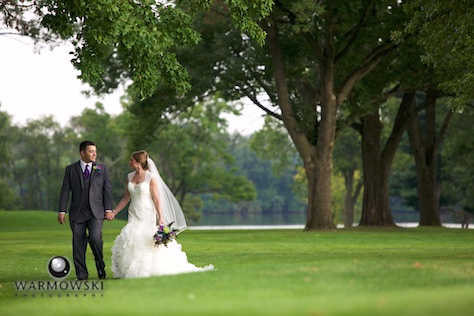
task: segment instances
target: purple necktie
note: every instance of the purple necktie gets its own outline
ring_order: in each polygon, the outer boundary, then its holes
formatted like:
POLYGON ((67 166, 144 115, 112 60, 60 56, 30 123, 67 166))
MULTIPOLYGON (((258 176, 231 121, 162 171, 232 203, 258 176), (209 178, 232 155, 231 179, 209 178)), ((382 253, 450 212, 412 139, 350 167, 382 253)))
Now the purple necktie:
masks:
POLYGON ((84 176, 87 180, 88 179, 90 174, 90 172, 88 168, 90 166, 86 165, 85 167, 84 176))

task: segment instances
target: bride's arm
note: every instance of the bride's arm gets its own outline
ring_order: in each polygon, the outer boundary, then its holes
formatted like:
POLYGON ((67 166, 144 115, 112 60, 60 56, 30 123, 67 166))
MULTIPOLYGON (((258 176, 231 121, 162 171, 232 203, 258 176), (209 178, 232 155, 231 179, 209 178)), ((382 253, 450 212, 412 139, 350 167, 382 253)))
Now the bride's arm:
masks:
POLYGON ((151 196, 159 217, 160 223, 160 224, 164 224, 164 222, 163 213, 161 208, 161 204, 159 200, 159 196, 158 192, 157 181, 155 177, 154 176, 151 180, 150 185, 151 196))
MULTIPOLYGON (((130 200, 130 194, 128 190, 128 186, 126 184, 125 189, 125 191, 122 198, 113 211, 116 216, 129 202, 130 200)), ((128 180, 127 183, 128 185, 128 180)))

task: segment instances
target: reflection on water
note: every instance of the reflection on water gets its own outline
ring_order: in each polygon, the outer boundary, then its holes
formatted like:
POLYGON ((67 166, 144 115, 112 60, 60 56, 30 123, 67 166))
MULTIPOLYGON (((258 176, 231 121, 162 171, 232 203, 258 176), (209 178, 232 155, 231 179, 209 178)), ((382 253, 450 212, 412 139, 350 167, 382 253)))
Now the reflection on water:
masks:
MULTIPOLYGON (((208 214, 203 214, 201 220, 197 223, 188 223, 188 225, 198 228, 212 227, 233 226, 247 227, 252 226, 262 228, 262 226, 270 227, 271 226, 280 228, 285 225, 288 228, 303 228, 306 222, 306 213, 301 213, 278 214, 265 213, 261 214, 247 214, 245 215, 232 213, 208 214)), ((397 226, 408 228, 411 227, 418 227, 419 218, 407 217, 400 216, 400 214, 394 213, 394 220, 397 226)), ((446 220, 447 221, 443 221, 443 226, 449 228, 461 228, 461 226, 458 222, 446 220)), ((469 228, 474 230, 474 226, 472 223, 469 228)), ((341 228, 344 226, 338 223, 337 227, 341 228)), ((358 222, 354 222, 354 226, 357 226, 358 222)))
POLYGON ((195 226, 225 225, 304 225, 306 221, 306 213, 275 214, 264 213, 260 214, 246 214, 246 215, 231 213, 212 214, 206 213, 202 215, 201 220, 197 223, 189 223, 190 225, 195 226))

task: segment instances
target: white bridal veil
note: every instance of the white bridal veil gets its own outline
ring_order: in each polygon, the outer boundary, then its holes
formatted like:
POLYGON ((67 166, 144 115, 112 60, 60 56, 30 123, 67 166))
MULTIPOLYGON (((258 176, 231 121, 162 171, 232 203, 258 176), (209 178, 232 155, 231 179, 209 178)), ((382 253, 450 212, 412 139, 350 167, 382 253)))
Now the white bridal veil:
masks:
POLYGON ((180 232, 186 229, 187 227, 185 219, 184 214, 181 207, 173 194, 161 177, 159 172, 154 162, 151 158, 148 158, 148 164, 150 172, 156 177, 157 181, 159 196, 159 202, 161 206, 164 219, 164 223, 167 225, 173 222, 173 226, 179 230, 180 232))

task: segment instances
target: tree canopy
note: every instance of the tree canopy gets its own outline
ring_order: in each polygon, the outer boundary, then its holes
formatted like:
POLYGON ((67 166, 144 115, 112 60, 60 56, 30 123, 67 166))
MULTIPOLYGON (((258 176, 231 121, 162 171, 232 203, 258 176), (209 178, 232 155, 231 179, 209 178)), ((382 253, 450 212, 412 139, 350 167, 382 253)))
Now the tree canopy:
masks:
POLYGON ((411 20, 407 25, 406 32, 416 35, 417 41, 424 51, 422 57, 423 61, 446 73, 456 73, 456 76, 447 76, 439 87, 451 95, 449 101, 452 106, 462 107, 474 99, 474 38, 473 34, 474 26, 474 8, 470 0, 455 0, 433 1, 415 0, 407 2, 406 11, 413 14, 411 20))
MULTIPOLYGON (((411 137, 424 133, 431 137, 421 146, 411 141, 416 150, 430 152, 429 159, 417 158, 429 163, 429 192, 434 197, 435 160, 440 143, 434 136, 436 98, 450 96, 450 102, 461 109, 472 102, 474 92, 472 21, 473 10, 468 1, 376 1, 372 0, 342 1, 281 0, 277 1, 211 1, 124 1, 98 0, 94 2, 41 0, 37 1, 0 1, 1 17, 8 27, 39 39, 39 33, 51 34, 74 43, 73 63, 81 72, 80 78, 91 86, 96 93, 107 93, 128 80, 132 81, 127 108, 127 122, 134 124, 129 136, 129 144, 146 146, 156 142, 156 137, 166 126, 185 124, 176 117, 195 109, 197 114, 210 112, 200 107, 217 93, 229 100, 247 98, 271 117, 280 121, 286 133, 261 135, 255 139, 271 139, 272 143, 291 141, 302 161, 307 180, 308 203, 307 230, 334 228, 331 194, 335 143, 346 127, 354 126, 361 131, 363 154, 364 176, 374 176, 365 180, 364 195, 366 199, 363 224, 394 225, 388 207, 387 176, 399 142, 410 121, 411 137), (401 101, 386 143, 382 133, 386 98, 397 94, 401 101), (410 120, 416 111, 422 111, 421 121, 410 120), (416 91, 421 91, 425 98, 419 102, 416 91), (425 65, 419 63, 420 56, 425 65)), ((191 116, 185 119, 198 129, 213 126, 203 115, 191 116), (202 125, 194 125, 195 120, 203 120, 202 125)), ((32 133, 44 133, 44 129, 54 130, 54 123, 43 121, 44 126, 29 126, 32 133)), ((209 137, 216 145, 222 139, 209 137)), ((204 155, 200 148, 193 148, 194 152, 204 155)), ((269 152, 275 150, 270 146, 262 147, 269 152)), ((75 127, 80 132, 82 124, 78 122, 75 127)), ((184 145, 193 141, 183 137, 184 145)), ((450 113, 443 126, 448 126, 450 113)), ((216 103, 216 111, 224 110, 216 103)), ((86 115, 95 122, 97 117, 86 115)), ((104 125, 109 120, 100 118, 104 125)))
POLYGON ((72 64, 81 72, 78 78, 90 85, 96 94, 109 93, 121 83, 133 81, 131 92, 139 98, 150 97, 154 92, 158 84, 164 82, 180 94, 190 90, 189 75, 178 59, 175 52, 177 48, 195 46, 200 40, 200 34, 193 29, 193 20, 191 13, 200 10, 207 10, 215 1, 222 7, 225 2, 225 13, 233 20, 240 30, 262 43, 266 35, 258 25, 258 21, 270 13, 272 0, 259 0, 217 1, 210 0, 190 1, 157 1, 153 0, 131 1, 115 1, 107 0, 85 1, 78 0, 66 1, 45 0, 23 1, 0 1, 0 16, 7 27, 39 40, 46 39, 39 34, 50 34, 73 43, 72 64), (181 7, 186 7, 191 11, 185 12, 181 7))

